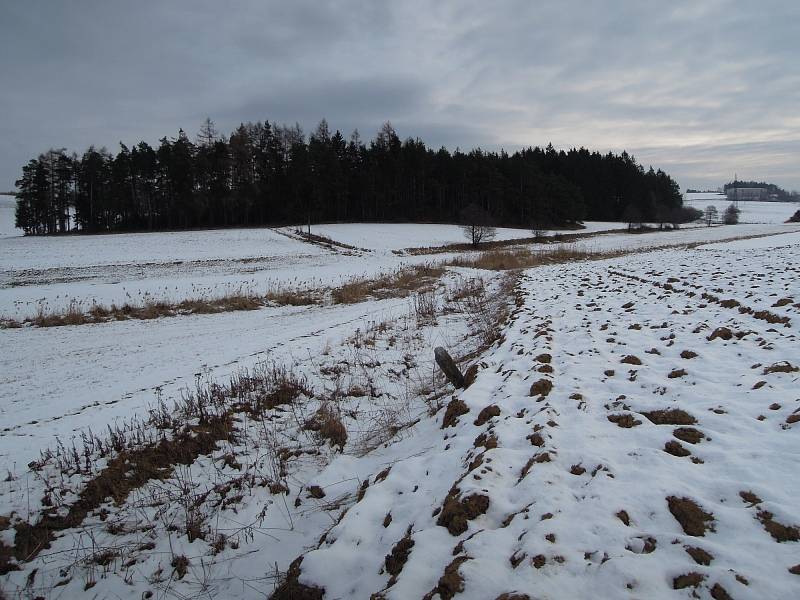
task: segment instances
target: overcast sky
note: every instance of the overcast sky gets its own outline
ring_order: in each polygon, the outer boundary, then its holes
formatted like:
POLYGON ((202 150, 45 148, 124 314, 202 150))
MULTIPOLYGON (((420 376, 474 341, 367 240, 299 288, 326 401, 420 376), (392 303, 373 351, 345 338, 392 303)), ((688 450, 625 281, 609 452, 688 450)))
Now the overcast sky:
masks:
POLYGON ((116 151, 119 140, 131 144, 141 139, 152 143, 183 128, 193 137, 207 115, 226 133, 244 120, 297 121, 309 132, 322 117, 348 135, 355 127, 369 140, 384 120, 391 120, 401 137, 420 137, 432 146, 515 150, 526 145, 582 146, 602 151, 627 149, 644 165, 664 168, 683 187, 716 187, 733 178, 769 180, 790 189, 800 189, 800 0, 696 0, 474 1, 317 2, 219 1, 98 1, 50 2, 2 0, 0 27, 0 189, 12 189, 24 162, 53 146, 81 152, 92 143, 116 151))

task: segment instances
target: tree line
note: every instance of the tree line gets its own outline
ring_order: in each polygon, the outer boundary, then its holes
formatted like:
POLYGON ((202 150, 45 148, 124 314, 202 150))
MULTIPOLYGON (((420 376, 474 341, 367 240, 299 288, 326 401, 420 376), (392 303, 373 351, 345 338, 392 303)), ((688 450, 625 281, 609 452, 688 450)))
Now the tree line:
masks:
POLYGON ((632 212, 646 220, 682 209, 682 198, 677 183, 662 170, 645 169, 627 152, 601 154, 584 148, 558 151, 551 146, 527 148, 513 153, 432 149, 418 138, 401 139, 388 121, 367 144, 356 131, 346 139, 340 131, 332 132, 324 119, 307 137, 300 126, 277 125, 268 121, 242 124, 228 136, 220 135, 211 119, 206 120, 193 142, 182 129, 175 138, 162 137, 155 148, 143 141, 131 147, 121 143, 116 156, 104 148, 91 147, 81 155, 54 148, 27 162, 17 183, 16 223, 28 234, 182 229, 208 227, 253 226, 323 222, 456 222, 467 205, 479 207, 498 225, 525 227, 566 226, 585 220, 621 221, 632 212))

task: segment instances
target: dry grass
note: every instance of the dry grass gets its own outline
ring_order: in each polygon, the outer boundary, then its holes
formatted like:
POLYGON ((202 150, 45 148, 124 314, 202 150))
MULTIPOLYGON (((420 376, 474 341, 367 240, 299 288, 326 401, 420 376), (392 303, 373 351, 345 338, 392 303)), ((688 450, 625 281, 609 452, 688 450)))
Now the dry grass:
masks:
MULTIPOLYGON (((280 288, 268 292, 263 296, 250 293, 235 292, 214 298, 202 298, 188 299, 173 303, 161 300, 148 302, 142 305, 125 304, 108 306, 96 304, 86 311, 74 301, 64 310, 51 310, 41 307, 35 316, 24 320, 0 319, 0 328, 15 328, 27 325, 39 327, 52 327, 91 324, 134 319, 145 320, 182 315, 203 314, 212 314, 235 311, 256 310, 268 305, 289 306, 306 306, 323 304, 326 290, 301 290, 286 288, 280 288)), ((444 267, 427 264, 404 268, 372 278, 361 278, 353 279, 340 287, 330 290, 331 301, 335 304, 352 304, 372 299, 381 299, 408 296, 416 292, 431 291, 435 282, 445 271, 444 267)))
POLYGON ((611 258, 621 255, 621 252, 597 252, 579 249, 573 246, 560 246, 553 249, 542 249, 536 250, 524 248, 520 248, 509 250, 492 250, 483 252, 475 256, 468 256, 458 257, 448 262, 447 266, 452 266, 492 270, 508 270, 529 268, 538 266, 604 258, 611 258))
POLYGON ((431 288, 433 284, 444 272, 444 267, 428 264, 398 269, 393 272, 381 275, 375 278, 361 278, 352 280, 331 292, 331 299, 336 304, 352 304, 364 301, 371 298, 380 299, 399 297, 405 297, 415 292, 431 288))

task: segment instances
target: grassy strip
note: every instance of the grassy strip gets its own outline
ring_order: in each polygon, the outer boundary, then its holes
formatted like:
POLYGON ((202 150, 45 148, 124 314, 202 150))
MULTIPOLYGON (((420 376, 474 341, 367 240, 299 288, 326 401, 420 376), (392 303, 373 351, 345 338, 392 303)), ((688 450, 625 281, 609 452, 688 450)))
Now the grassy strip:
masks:
POLYGON ((449 266, 473 268, 499 271, 504 270, 522 269, 561 263, 618 257, 634 251, 615 251, 601 252, 578 249, 574 247, 560 247, 553 249, 535 249, 519 248, 511 250, 489 251, 472 256, 458 257, 445 263, 449 266))
POLYGON ((109 307, 102 305, 94 305, 86 312, 76 303, 71 303, 65 310, 47 312, 42 308, 36 316, 24 320, 0 319, 0 328, 18 328, 27 325, 38 327, 52 327, 101 323, 126 320, 149 320, 164 317, 198 314, 213 314, 225 312, 257 310, 266 306, 296 306, 325 305, 329 296, 331 304, 352 304, 372 299, 382 299, 407 296, 417 291, 430 288, 445 270, 442 266, 423 265, 403 268, 372 278, 354 278, 338 288, 310 290, 283 289, 270 292, 263 296, 252 294, 233 293, 222 297, 210 299, 189 299, 174 303, 163 301, 152 301, 140 306, 126 304, 119 306, 113 304, 109 307))

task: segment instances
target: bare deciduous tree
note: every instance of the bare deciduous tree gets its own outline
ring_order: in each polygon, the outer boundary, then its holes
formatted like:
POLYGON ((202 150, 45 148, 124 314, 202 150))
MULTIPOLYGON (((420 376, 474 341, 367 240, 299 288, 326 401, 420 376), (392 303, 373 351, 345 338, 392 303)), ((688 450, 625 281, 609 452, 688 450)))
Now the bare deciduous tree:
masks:
POLYGON ((492 223, 491 217, 487 211, 474 204, 470 204, 460 211, 461 228, 465 236, 473 246, 477 247, 480 243, 492 240, 496 234, 496 230, 492 223))
POLYGON ((704 215, 704 221, 709 228, 714 222, 718 220, 719 215, 718 210, 714 205, 710 205, 705 208, 704 215))

